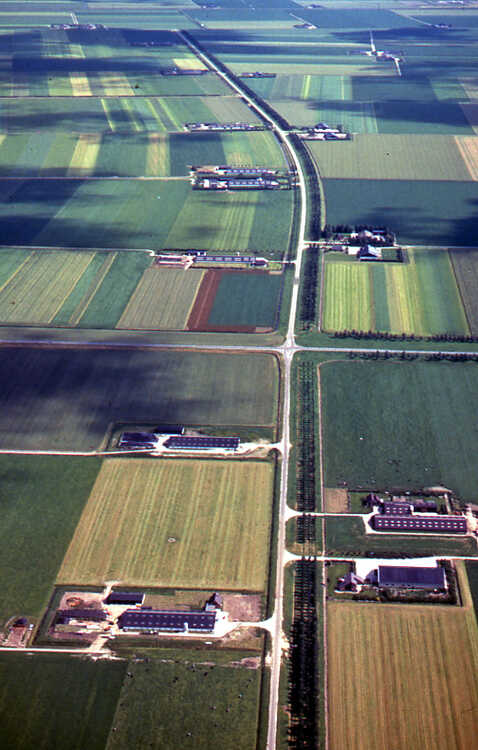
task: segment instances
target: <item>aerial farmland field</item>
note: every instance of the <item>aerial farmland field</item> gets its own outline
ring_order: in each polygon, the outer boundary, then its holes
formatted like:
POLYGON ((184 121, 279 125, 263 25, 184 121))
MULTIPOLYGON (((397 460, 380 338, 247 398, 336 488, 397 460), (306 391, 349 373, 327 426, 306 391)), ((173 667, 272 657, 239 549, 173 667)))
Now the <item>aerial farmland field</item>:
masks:
POLYGON ((104 462, 58 575, 58 584, 101 584, 108 580, 115 580, 126 585, 263 591, 266 584, 270 527, 272 510, 273 467, 269 462, 207 461, 160 459, 109 459, 104 462))
POLYGON ((403 748, 421 747, 430 750, 446 750, 473 747, 476 726, 473 709, 478 699, 478 631, 472 610, 459 608, 384 605, 329 602, 327 606, 329 722, 331 748, 387 750, 392 746, 403 748), (346 722, 340 706, 354 705, 353 713, 346 722), (377 705, 384 705, 393 693, 393 705, 390 710, 377 711, 377 705), (418 694, 421 702, 421 711, 415 711, 418 694))
POLYGON ((478 230, 475 219, 474 205, 478 199, 478 185, 473 181, 421 180, 405 180, 385 179, 377 180, 324 178, 326 208, 326 222, 332 225, 344 224, 381 226, 386 225, 397 234, 398 242, 405 244, 472 246, 478 246, 478 230))
POLYGON ((325 450, 324 479, 326 487, 341 487, 345 481, 349 487, 410 490, 439 485, 446 487, 455 492, 463 502, 476 501, 475 454, 478 447, 478 429, 471 406, 478 383, 478 366, 473 363, 465 364, 438 362, 367 362, 343 360, 335 363, 326 363, 320 367, 323 437, 325 450))
POLYGON ((33 747, 60 747, 81 750, 88 746, 92 750, 104 750, 111 727, 127 666, 127 662, 119 660, 114 661, 104 660, 100 663, 76 656, 46 653, 39 657, 25 658, 25 654, 3 653, 0 658, 0 745, 11 750, 28 750, 33 747))
POLYGON ((202 425, 275 426, 277 417, 278 369, 275 357, 268 355, 223 354, 199 352, 86 349, 54 349, 4 348, 0 368, 1 393, 0 398, 0 447, 11 449, 37 449, 86 450, 97 449, 114 423, 180 423, 202 425))
POLYGON ((456 139, 451 136, 424 136, 380 135, 356 135, 353 139, 344 143, 309 141, 307 145, 319 166, 323 178, 397 180, 442 180, 465 181, 472 179, 460 149, 461 142, 468 143, 471 139, 456 139))
POLYGON ((0 217, 3 223, 2 244, 13 245, 95 248, 126 248, 149 249, 161 247, 176 249, 247 250, 280 258, 288 248, 293 199, 291 191, 252 191, 245 194, 222 193, 206 194, 200 191, 192 191, 188 181, 130 180, 109 180, 53 179, 46 181, 0 179, 0 217), (266 222, 272 216, 276 217, 274 221, 266 222))
POLYGON ((336 330, 387 331, 395 334, 406 333, 427 336, 448 332, 459 335, 469 335, 470 331, 455 277, 451 260, 455 255, 445 249, 409 248, 406 252, 406 263, 363 263, 327 254, 325 260, 325 275, 322 329, 332 331, 336 330))
POLYGON ((474 248, 454 249, 449 252, 464 308, 468 324, 472 335, 478 335, 478 301, 477 297, 478 277, 478 250, 474 248))
POLYGON ((9 618, 21 616, 39 618, 47 603, 59 569, 101 465, 100 459, 87 457, 0 455, 0 468, 2 479, 2 524, 0 528, 0 582, 3 593, 0 605, 0 630, 9 618))

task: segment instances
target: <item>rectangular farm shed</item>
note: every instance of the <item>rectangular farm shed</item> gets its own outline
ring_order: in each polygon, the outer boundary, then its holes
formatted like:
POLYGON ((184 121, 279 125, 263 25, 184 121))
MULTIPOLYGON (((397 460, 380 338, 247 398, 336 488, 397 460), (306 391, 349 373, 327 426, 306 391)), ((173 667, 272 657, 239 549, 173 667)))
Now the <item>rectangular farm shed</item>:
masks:
POLYGON ((438 566, 434 567, 417 567, 395 566, 386 566, 380 565, 378 568, 378 587, 393 588, 434 589, 442 589, 446 589, 445 572, 443 568, 438 566))
POLYGON ((216 612, 210 612, 164 611, 142 609, 144 610, 127 610, 119 617, 118 624, 121 629, 127 631, 147 631, 152 633, 161 631, 180 632, 184 631, 199 632, 213 632, 216 620, 216 612))
POLYGON ((407 516, 411 515, 413 507, 410 503, 388 501, 384 501, 381 507, 383 514, 388 515, 392 515, 407 516))
POLYGON ((466 518, 462 516, 456 517, 441 517, 427 518, 427 517, 388 515, 376 515, 372 517, 374 530, 381 531, 408 532, 447 534, 467 534, 467 525, 466 518))
POLYGON ((152 448, 156 446, 157 442, 157 436, 154 434, 142 432, 124 432, 121 436, 119 443, 119 447, 132 448, 152 448))
POLYGON ((122 605, 131 605, 142 604, 144 600, 145 596, 143 593, 137 592, 119 592, 112 591, 104 601, 105 604, 122 605))
POLYGON ((171 436, 164 444, 168 449, 189 450, 206 450, 218 448, 218 449, 235 450, 239 447, 240 437, 206 437, 184 436, 171 436))
POLYGON ((62 610, 58 610, 56 616, 56 624, 68 624, 71 620, 99 622, 106 620, 106 614, 103 610, 97 609, 79 609, 71 608, 73 609, 62 610))

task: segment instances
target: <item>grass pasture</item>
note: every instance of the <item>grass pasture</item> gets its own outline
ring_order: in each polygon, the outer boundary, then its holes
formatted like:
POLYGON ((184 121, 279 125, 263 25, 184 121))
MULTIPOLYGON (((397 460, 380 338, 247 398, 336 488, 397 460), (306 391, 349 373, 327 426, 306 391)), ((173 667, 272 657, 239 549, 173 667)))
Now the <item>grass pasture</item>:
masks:
POLYGON ((341 602, 329 602, 327 610, 328 624, 328 663, 329 727, 331 748, 387 750, 391 747, 431 750, 464 750, 472 747, 476 735, 475 706, 478 699, 478 644, 476 623, 471 612, 452 607, 390 606, 341 602), (354 706, 353 715, 345 722, 341 708, 344 704, 354 706), (378 705, 384 706, 392 700, 392 710, 377 710, 378 705), (421 711, 416 711, 416 695, 420 695, 421 711))
POLYGON ((343 482, 355 489, 367 488, 412 490, 437 485, 450 488, 464 501, 476 501, 476 451, 478 447, 478 429, 474 413, 470 408, 478 383, 478 367, 474 364, 462 364, 439 362, 370 362, 345 360, 320 366, 324 450, 324 482, 327 487, 341 487, 343 482))
POLYGON ((58 584, 99 584, 108 580, 116 580, 126 585, 167 587, 206 588, 263 591, 266 583, 272 502, 273 467, 267 462, 202 461, 184 460, 112 459, 104 462, 101 470, 58 575, 58 584))
POLYGON ((127 662, 103 660, 99 662, 69 655, 47 653, 29 658, 23 654, 3 653, 0 657, 0 745, 11 750, 30 750, 34 747, 56 748, 104 750, 111 727, 127 666, 127 662))
POLYGON ((324 178, 323 182, 326 202, 326 222, 333 225, 342 224, 382 226, 386 225, 396 232, 399 242, 407 245, 468 246, 478 246, 478 230, 475 214, 475 206, 478 199, 478 185, 473 181, 421 180, 403 180, 385 179, 377 180, 324 178))
POLYGON ((50 456, 0 455, 2 522, 0 529, 0 582, 3 592, 0 607, 0 627, 11 617, 24 615, 39 618, 48 601, 58 571, 95 480, 100 467, 100 460, 93 458, 50 456))
POLYGON ((115 732, 110 734, 106 750, 126 750, 149 747, 171 750, 191 744, 199 750, 205 750, 216 745, 226 750, 252 750, 256 745, 260 705, 261 669, 248 669, 238 664, 238 655, 219 653, 211 648, 201 652, 167 651, 155 655, 153 650, 148 650, 146 661, 140 651, 138 659, 131 660, 127 667, 133 678, 124 681, 114 720, 115 732))
POLYGON ((0 447, 8 449, 29 449, 88 450, 98 448, 111 425, 119 422, 133 424, 159 422, 219 426, 275 426, 277 417, 278 369, 275 357, 267 354, 224 354, 197 352, 89 349, 37 349, 4 347, 0 364, 0 447))
POLYGON ((467 336, 470 332, 455 278, 449 252, 445 249, 408 248, 406 263, 365 263, 326 254, 325 269, 325 293, 322 326, 324 330, 353 330, 390 332, 395 334, 406 333, 428 336, 447 332, 467 336))
POLYGON ((179 269, 154 267, 145 270, 140 281, 116 327, 130 329, 185 329, 187 320, 205 272, 197 271, 186 271, 179 269))
POLYGON ((340 142, 308 142, 307 145, 319 167, 321 175, 326 178, 354 179, 405 180, 445 180, 464 181, 472 179, 460 146, 462 142, 468 145, 472 138, 456 139, 450 136, 430 135, 425 136, 383 135, 355 135, 352 141, 340 142))

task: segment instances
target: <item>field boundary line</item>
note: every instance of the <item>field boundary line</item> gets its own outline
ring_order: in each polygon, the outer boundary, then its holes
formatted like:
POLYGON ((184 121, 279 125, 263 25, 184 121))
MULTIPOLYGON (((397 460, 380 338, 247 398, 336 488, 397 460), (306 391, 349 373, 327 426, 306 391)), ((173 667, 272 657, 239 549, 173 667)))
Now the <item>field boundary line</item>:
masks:
POLYGON ((468 315, 467 307, 465 303, 462 291, 461 286, 458 280, 454 263, 453 258, 453 254, 450 254, 450 249, 447 249, 447 252, 453 276, 458 292, 459 296, 462 306, 465 318, 468 328, 469 335, 473 335, 473 331, 468 315))

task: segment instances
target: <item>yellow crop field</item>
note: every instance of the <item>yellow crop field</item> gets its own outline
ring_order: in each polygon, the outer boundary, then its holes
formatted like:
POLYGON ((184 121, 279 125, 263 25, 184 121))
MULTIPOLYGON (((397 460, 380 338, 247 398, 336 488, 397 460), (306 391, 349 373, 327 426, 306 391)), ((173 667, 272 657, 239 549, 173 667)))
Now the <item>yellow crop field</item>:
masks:
POLYGON ((406 605, 385 605, 332 602, 328 604, 328 674, 329 750, 389 750, 395 748, 402 750, 471 750, 476 744, 478 693, 478 629, 472 608, 406 605))
POLYGON ((478 136, 466 136, 464 137, 455 137, 457 145, 459 149, 470 175, 473 180, 478 180, 478 136))
POLYGON ((101 144, 101 134, 83 134, 79 136, 73 153, 68 171, 68 176, 86 176, 94 173, 96 163, 101 144))
POLYGON ((266 583, 272 503, 273 466, 266 462, 241 462, 229 460, 107 459, 103 464, 58 574, 58 583, 100 584, 108 580, 116 580, 128 585, 232 589, 263 591, 266 583))
POLYGON ((115 72, 113 73, 102 73, 100 78, 103 89, 106 96, 134 96, 134 91, 126 75, 119 72, 115 72))
POLYGON ((367 264, 354 261, 348 262, 325 262, 325 297, 322 326, 324 330, 373 330, 375 326, 370 268, 367 264))
POLYGON ((169 176, 170 165, 169 142, 167 138, 161 134, 157 133, 151 133, 147 135, 148 141, 146 156, 146 167, 145 176, 169 176))
POLYGON ((27 260, 15 273, 0 291, 0 320, 4 323, 48 324, 53 319, 67 297, 75 286, 94 256, 94 253, 72 253, 56 251, 51 253, 44 252, 32 253, 27 260))
POLYGON ((173 62, 175 66, 180 69, 199 70, 207 70, 206 66, 198 58, 193 56, 188 56, 190 57, 173 58, 173 62))
POLYGON ((117 328, 138 329, 184 329, 204 274, 202 271, 154 267, 146 270, 117 325, 117 328))
POLYGON ((92 94, 88 78, 87 76, 77 72, 73 71, 69 73, 70 77, 70 81, 74 97, 75 96, 91 96, 92 94))

